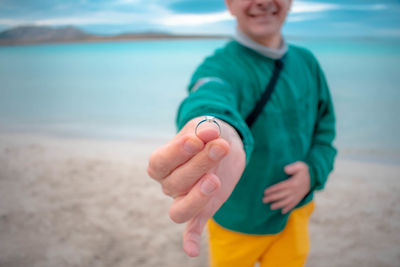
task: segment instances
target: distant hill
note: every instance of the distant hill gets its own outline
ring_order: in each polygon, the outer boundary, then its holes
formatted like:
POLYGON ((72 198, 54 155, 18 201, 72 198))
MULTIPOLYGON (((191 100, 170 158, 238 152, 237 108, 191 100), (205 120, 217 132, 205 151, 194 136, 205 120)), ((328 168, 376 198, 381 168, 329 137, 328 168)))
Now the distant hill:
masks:
POLYGON ((3 43, 4 42, 9 44, 32 43, 54 42, 73 41, 86 39, 91 37, 92 35, 85 32, 77 28, 69 26, 67 27, 54 28, 50 27, 26 26, 20 26, 4 31, 0 33, 0 42, 3 43))
POLYGON ((223 38, 226 36, 204 35, 174 35, 166 33, 158 32, 132 33, 127 33, 111 36, 106 36, 90 34, 78 28, 70 26, 66 27, 59 27, 57 28, 41 26, 20 26, 0 32, 0 45, 17 45, 28 44, 49 43, 72 42, 86 42, 101 41, 124 40, 160 39, 205 38, 223 38))

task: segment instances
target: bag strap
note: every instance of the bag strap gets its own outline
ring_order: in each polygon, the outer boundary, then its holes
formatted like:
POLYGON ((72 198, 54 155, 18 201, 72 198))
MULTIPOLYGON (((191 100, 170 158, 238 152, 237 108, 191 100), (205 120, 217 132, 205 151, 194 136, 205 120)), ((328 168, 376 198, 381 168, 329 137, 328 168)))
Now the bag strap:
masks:
POLYGON ((275 65, 273 73, 271 78, 265 90, 260 99, 255 106, 252 111, 247 117, 246 120, 245 120, 249 128, 251 127, 263 109, 265 105, 269 99, 275 87, 284 64, 282 59, 279 59, 275 61, 275 65))

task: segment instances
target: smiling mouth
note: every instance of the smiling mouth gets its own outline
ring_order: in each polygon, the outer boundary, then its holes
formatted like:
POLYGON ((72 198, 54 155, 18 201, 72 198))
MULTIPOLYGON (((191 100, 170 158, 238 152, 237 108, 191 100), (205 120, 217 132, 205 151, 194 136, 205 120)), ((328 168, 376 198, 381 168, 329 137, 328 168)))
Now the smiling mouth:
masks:
POLYGON ((273 17, 277 15, 278 15, 278 9, 274 6, 270 5, 265 8, 256 10, 250 10, 249 15, 252 18, 264 18, 273 17))
POLYGON ((269 12, 258 13, 252 14, 250 12, 249 16, 252 18, 267 17, 272 17, 277 15, 279 13, 276 11, 271 11, 269 12))
POLYGON ((277 16, 278 12, 271 12, 271 13, 255 14, 249 14, 249 17, 256 20, 260 20, 265 21, 263 20, 268 20, 276 16, 277 16))

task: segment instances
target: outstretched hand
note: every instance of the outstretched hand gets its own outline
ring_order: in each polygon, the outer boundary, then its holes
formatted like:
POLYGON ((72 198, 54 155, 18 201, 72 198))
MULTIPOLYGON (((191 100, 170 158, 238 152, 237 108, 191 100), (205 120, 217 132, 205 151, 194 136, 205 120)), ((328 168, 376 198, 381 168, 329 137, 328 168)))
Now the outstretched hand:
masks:
POLYGON ((221 127, 221 136, 219 136, 218 130, 213 127, 205 127, 195 135, 195 127, 202 118, 196 118, 187 123, 183 129, 168 143, 154 152, 150 157, 148 169, 148 174, 161 184, 163 192, 174 199, 169 211, 170 218, 177 223, 188 222, 183 234, 183 247, 186 254, 193 257, 199 255, 201 235, 208 219, 212 217, 231 194, 244 169, 245 159, 242 142, 235 129, 225 122, 217 120, 221 127))
POLYGON ((310 190, 310 177, 308 165, 303 162, 299 161, 285 166, 284 170, 287 174, 292 176, 290 178, 282 182, 276 184, 268 188, 264 192, 263 203, 271 203, 271 210, 282 209, 283 214, 287 213, 297 205, 304 197, 310 190))

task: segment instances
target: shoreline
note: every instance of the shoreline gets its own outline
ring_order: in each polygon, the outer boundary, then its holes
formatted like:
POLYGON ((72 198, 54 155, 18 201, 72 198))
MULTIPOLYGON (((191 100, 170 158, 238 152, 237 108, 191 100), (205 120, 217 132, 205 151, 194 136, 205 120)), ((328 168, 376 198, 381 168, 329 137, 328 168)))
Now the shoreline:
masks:
MULTIPOLYGON (((101 36, 83 39, 67 40, 56 40, 34 41, 30 40, 26 41, 0 40, 0 47, 9 47, 47 45, 70 44, 99 43, 126 42, 155 41, 163 41, 186 40, 228 40, 234 38, 229 35, 168 35, 162 36, 152 35, 146 36, 136 35, 128 36, 101 36)), ((289 43, 294 43, 312 40, 320 42, 337 41, 352 41, 357 42, 384 43, 389 42, 398 43, 400 42, 400 38, 386 38, 386 39, 364 36, 366 37, 318 37, 290 36, 285 37, 289 43)))
MULTIPOLYGON (((125 143, 141 142, 148 143, 155 143, 162 145, 172 139, 175 134, 175 130, 173 128, 160 132, 149 134, 148 135, 146 130, 134 131, 131 127, 131 131, 123 130, 117 133, 113 132, 106 133, 99 131, 94 134, 94 131, 83 134, 82 132, 57 130, 57 129, 50 130, 45 128, 32 131, 27 128, 23 130, 19 129, 6 128, 0 129, 0 141, 3 137, 14 139, 31 139, 35 141, 51 139, 61 142, 70 140, 96 142, 110 142, 122 144, 125 143)), ((339 148, 336 160, 350 161, 366 163, 375 163, 392 166, 400 166, 400 151, 391 151, 371 149, 366 148, 364 149, 339 148)))

